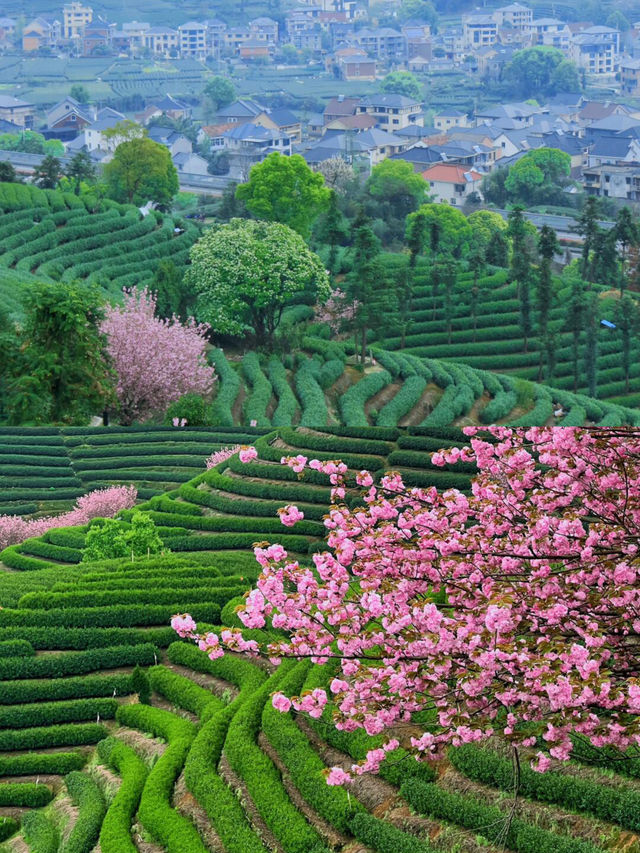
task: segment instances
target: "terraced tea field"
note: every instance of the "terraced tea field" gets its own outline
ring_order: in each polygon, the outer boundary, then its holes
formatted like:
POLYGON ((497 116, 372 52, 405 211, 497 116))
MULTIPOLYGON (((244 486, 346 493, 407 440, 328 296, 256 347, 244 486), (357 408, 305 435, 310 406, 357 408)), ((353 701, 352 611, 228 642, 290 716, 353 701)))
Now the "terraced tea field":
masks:
POLYGON ((346 426, 420 426, 427 427, 460 426, 473 423, 509 423, 516 426, 555 424, 566 426, 598 423, 604 426, 636 423, 638 411, 562 389, 528 382, 519 382, 517 374, 502 374, 470 367, 459 361, 414 356, 410 351, 390 351, 373 346, 376 365, 359 370, 347 357, 353 346, 306 337, 303 350, 294 356, 261 358, 254 352, 247 352, 240 362, 228 360, 222 350, 214 349, 210 356, 219 380, 212 411, 215 422, 229 425, 255 422, 262 427, 290 425, 317 426, 340 423, 346 426))
MULTIPOLYGON (((16 285, 35 279, 94 282, 102 286, 113 296, 118 296, 124 287, 143 286, 151 282, 160 260, 170 259, 180 271, 186 264, 190 247, 201 233, 195 224, 153 211, 144 218, 135 206, 94 199, 96 212, 90 212, 81 199, 73 194, 54 190, 41 190, 31 185, 17 184, 0 184, 0 306, 13 313, 18 313, 16 285), (174 230, 179 223, 183 232, 176 235, 174 230)), ((88 205, 93 197, 86 197, 88 205)))
POLYGON ((141 498, 146 499, 173 488, 190 479, 202 470, 206 458, 220 448, 252 440, 264 430, 197 428, 185 430, 160 426, 137 428, 110 427, 106 428, 22 428, 0 427, 0 514, 47 514, 69 508, 75 498, 91 490, 113 484, 135 485, 141 498))
MULTIPOLYGON (((507 372, 512 375, 531 380, 537 380, 540 355, 534 320, 534 334, 530 337, 526 352, 519 317, 519 303, 516 283, 507 283, 507 271, 499 269, 479 279, 475 324, 473 316, 472 301, 473 273, 462 273, 456 282, 452 302, 452 333, 449 341, 442 286, 434 299, 427 260, 423 258, 418 263, 412 302, 411 321, 402 351, 422 358, 437 358, 485 370, 507 372)), ((620 331, 600 326, 598 330, 597 391, 599 399, 611 399, 634 407, 640 399, 640 344, 635 336, 632 340, 630 394, 626 394, 621 355, 622 343, 620 331)), ((549 316, 554 332, 555 367, 549 385, 556 389, 573 390, 572 334, 568 327, 567 307, 569 295, 568 290, 559 289, 549 316)), ((577 391, 587 393, 584 365, 585 332, 580 335, 579 361, 581 377, 577 391)), ((602 318, 611 320, 614 303, 602 287, 594 286, 601 294, 602 318)), ((385 335, 379 345, 394 351, 399 350, 402 343, 400 336, 385 335)), ((390 271, 407 262, 399 255, 386 255, 385 263, 390 271)))
POLYGON ((307 721, 273 710, 269 695, 328 685, 334 669, 287 661, 276 668, 230 654, 213 661, 191 643, 178 641, 167 623, 173 613, 189 611, 205 625, 237 625, 234 607, 256 578, 257 567, 249 546, 256 541, 280 541, 304 563, 320 543, 329 494, 325 476, 313 471, 302 481, 279 462, 281 455, 302 453, 309 457, 345 459, 352 471, 367 467, 377 475, 389 468, 402 470, 407 482, 468 489, 473 470, 468 464, 442 469, 429 464, 432 450, 461 442, 456 429, 337 427, 320 430, 284 427, 253 438, 259 458, 244 466, 235 456, 143 505, 172 552, 169 556, 81 563, 85 530, 66 528, 1 553, 5 571, 0 572, 0 833, 2 852, 203 853, 329 853, 430 853, 434 851, 549 853, 593 853, 640 850, 640 770, 636 761, 623 765, 626 776, 574 762, 543 777, 523 769, 520 794, 511 823, 511 760, 498 740, 482 750, 472 746, 456 749, 435 770, 395 752, 376 778, 361 778, 347 791, 325 785, 323 769, 336 764, 348 767, 379 741, 362 733, 337 732, 329 723, 330 707, 321 720, 307 721), (277 507, 292 500, 305 511, 305 519, 287 530, 277 520, 277 507), (151 705, 140 703, 149 689, 151 705))

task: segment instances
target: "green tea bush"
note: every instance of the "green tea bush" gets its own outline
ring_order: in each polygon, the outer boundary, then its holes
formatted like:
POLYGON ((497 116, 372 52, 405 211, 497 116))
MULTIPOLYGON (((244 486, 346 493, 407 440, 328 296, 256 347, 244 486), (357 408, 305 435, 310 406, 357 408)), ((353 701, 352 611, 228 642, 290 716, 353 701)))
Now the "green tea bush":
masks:
POLYGON ((106 736, 106 728, 98 723, 82 723, 80 724, 68 724, 53 726, 38 727, 30 729, 6 730, 0 731, 0 750, 4 751, 37 749, 64 746, 72 746, 94 744, 106 736))
POLYGON ((41 807, 50 802, 53 797, 53 792, 47 785, 31 783, 4 783, 0 785, 0 807, 19 807, 36 808, 41 807))
POLYGON ((318 380, 320 369, 318 362, 313 359, 306 359, 298 368, 294 376, 294 382, 296 393, 302 407, 300 426, 307 427, 321 427, 327 423, 328 417, 328 411, 324 393, 318 380))
POLYGON ((147 770, 145 764, 131 747, 113 738, 108 738, 99 742, 97 749, 100 758, 121 776, 121 784, 104 817, 100 831, 99 842, 102 853, 137 853, 137 848, 131 839, 131 827, 147 777, 147 770))
POLYGON ((525 822, 517 817, 511 817, 496 807, 486 805, 471 797, 446 791, 433 784, 426 784, 419 780, 411 779, 403 783, 401 793, 413 808, 421 814, 460 825, 486 838, 490 843, 503 844, 516 853, 583 853, 601 853, 601 848, 589 842, 556 833, 525 822))
POLYGON ((289 384, 285 367, 281 359, 274 355, 268 362, 268 377, 277 399, 278 403, 271 420, 273 426, 291 426, 299 408, 297 400, 289 384))
POLYGON ((0 679, 41 678, 59 678, 70 675, 77 675, 111 667, 131 666, 136 664, 149 665, 153 663, 157 650, 151 643, 142 643, 138 645, 124 645, 113 647, 90 649, 86 651, 25 658, 10 658, 0 659, 0 679))
POLYGON ((30 853, 58 853, 60 839, 58 830, 50 818, 41 812, 29 812, 22 818, 22 831, 25 839, 29 846, 30 853))
POLYGON ((61 853, 91 853, 98 840, 101 826, 106 810, 106 804, 103 794, 95 781, 82 772, 75 771, 65 776, 65 783, 73 802, 78 808, 78 816, 67 839, 61 847, 61 853))
POLYGON ((343 423, 349 426, 366 426, 369 422, 365 410, 365 402, 392 382, 392 378, 388 371, 382 370, 367 375, 357 383, 349 388, 339 399, 338 403, 343 423))
POLYGON ((218 380, 216 384, 218 389, 210 410, 210 419, 212 424, 223 426, 233 426, 233 419, 232 408, 240 390, 241 381, 238 375, 228 362, 221 349, 213 348, 209 354, 209 360, 215 367, 218 380))
POLYGON ((381 426, 392 426, 397 424, 401 418, 408 414, 419 401, 426 387, 427 383, 426 378, 416 375, 406 377, 402 386, 390 401, 384 405, 380 411, 376 420, 376 425, 381 426))
POLYGON ((102 719, 114 719, 118 704, 115 699, 105 698, 91 698, 53 702, 44 702, 19 705, 0 705, 0 727, 7 729, 13 729, 35 727, 72 722, 79 722, 94 719, 99 715, 102 719))
POLYGON ((149 773, 141 795, 138 812, 142 824, 152 837, 166 848, 169 853, 208 853, 193 824, 176 810, 171 805, 174 784, 181 771, 196 731, 192 723, 163 710, 141 705, 120 706, 117 716, 118 721, 127 726, 149 732, 156 737, 161 737, 168 742, 168 746, 149 773))
POLYGON ((80 770, 86 762, 86 756, 79 752, 57 752, 37 754, 30 753, 0 756, 0 776, 44 775, 51 774, 66 774, 73 770, 80 770))
POLYGON ((242 372, 247 382, 249 391, 243 407, 245 422, 255 421, 257 425, 262 427, 270 426, 271 422, 266 413, 272 396, 272 386, 262 371, 258 356, 255 352, 247 352, 243 358, 242 363, 242 372))

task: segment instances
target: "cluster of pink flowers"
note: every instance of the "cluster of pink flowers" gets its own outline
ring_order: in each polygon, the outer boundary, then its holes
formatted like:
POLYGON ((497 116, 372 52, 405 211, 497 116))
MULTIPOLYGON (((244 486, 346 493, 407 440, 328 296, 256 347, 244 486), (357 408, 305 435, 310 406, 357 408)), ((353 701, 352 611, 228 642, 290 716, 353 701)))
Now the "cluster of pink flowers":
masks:
POLYGON ((40 536, 52 528, 86 525, 92 518, 112 518, 120 511, 134 506, 137 498, 137 489, 132 486, 115 486, 100 490, 96 490, 78 498, 73 509, 66 513, 60 515, 27 520, 19 516, 0 515, 0 549, 23 542, 28 538, 40 536))
POLYGON ((242 446, 239 452, 239 457, 240 461, 244 464, 248 463, 252 461, 258 457, 258 453, 255 447, 251 446, 242 446))
MULTIPOLYGON (((430 709, 438 725, 420 736, 407 737, 402 744, 419 758, 439 759, 450 745, 477 742, 499 733, 516 748, 540 747, 531 767, 540 771, 571 756, 575 734, 597 747, 640 747, 640 430, 572 429, 490 427, 486 439, 469 427, 470 447, 445 449, 431 457, 435 465, 475 462, 478 470, 470 493, 406 487, 397 471, 385 474, 376 485, 368 472, 356 474, 364 503, 351 509, 344 504, 347 468, 343 463, 286 456, 282 461, 303 477, 305 467, 328 474, 334 501, 326 520, 328 550, 312 554, 313 567, 301 565, 278 543, 254 549, 262 573, 238 616, 251 629, 270 625, 288 633, 288 637, 259 649, 273 661, 303 655, 318 665, 337 658, 342 672, 330 684, 334 725, 346 731, 362 728, 372 736, 411 721, 414 713, 430 709)), ((295 698, 276 693, 274 707, 320 716, 330 700, 326 691, 316 690, 295 698)), ((339 785, 358 772, 374 771, 397 742, 390 741, 348 772, 332 767, 328 781, 339 785)), ((211 648, 226 644, 223 635, 211 648)))
POLYGON ((206 324, 196 324, 193 318, 183 325, 177 317, 167 320, 155 316, 156 297, 146 289, 126 291, 123 305, 112 306, 107 309, 101 329, 107 340, 107 351, 117 378, 116 392, 123 422, 130 423, 134 420, 142 420, 157 412, 164 412, 171 403, 188 393, 207 395, 212 391, 215 375, 206 358, 207 333, 209 328, 206 324))
POLYGON ((357 300, 352 300, 341 289, 336 288, 326 302, 315 309, 317 322, 328 324, 333 333, 338 333, 348 327, 357 315, 360 305, 357 300))
POLYGON ((288 505, 279 509, 278 512, 282 524, 288 527, 293 526, 296 522, 300 521, 304 518, 304 514, 294 505, 288 505))
POLYGON ((208 470, 215 467, 228 459, 239 451, 241 446, 236 445, 235 446, 222 448, 210 455, 205 461, 206 467, 208 470))

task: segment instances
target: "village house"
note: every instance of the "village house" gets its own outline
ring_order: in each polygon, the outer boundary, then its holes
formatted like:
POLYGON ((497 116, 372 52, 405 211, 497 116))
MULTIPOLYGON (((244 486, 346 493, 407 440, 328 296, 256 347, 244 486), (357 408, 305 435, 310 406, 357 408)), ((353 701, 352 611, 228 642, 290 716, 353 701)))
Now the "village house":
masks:
POLYGON ((35 120, 35 107, 32 103, 18 99, 8 95, 0 95, 0 119, 8 121, 25 129, 33 129, 35 120))
POLYGON ((178 28, 178 46, 181 57, 200 59, 204 59, 207 55, 207 26, 203 23, 192 21, 181 24, 178 28))
POLYGON ((472 193, 478 193, 483 175, 473 169, 468 170, 459 165, 444 163, 439 163, 427 168, 422 174, 429 185, 431 194, 435 196, 435 200, 457 206, 462 206, 472 193))
POLYGON ((381 129, 392 132, 406 127, 412 124, 424 125, 423 108, 422 103, 406 96, 397 94, 382 94, 367 96, 359 101, 356 112, 372 115, 381 129))
POLYGON ((463 16, 462 20, 463 34, 463 41, 464 47, 471 50, 492 46, 497 40, 497 25, 494 16, 490 14, 471 13, 463 16))
POLYGON ((466 127, 468 124, 467 114, 454 108, 448 108, 437 112, 433 119, 434 125, 437 129, 447 131, 454 127, 466 127))

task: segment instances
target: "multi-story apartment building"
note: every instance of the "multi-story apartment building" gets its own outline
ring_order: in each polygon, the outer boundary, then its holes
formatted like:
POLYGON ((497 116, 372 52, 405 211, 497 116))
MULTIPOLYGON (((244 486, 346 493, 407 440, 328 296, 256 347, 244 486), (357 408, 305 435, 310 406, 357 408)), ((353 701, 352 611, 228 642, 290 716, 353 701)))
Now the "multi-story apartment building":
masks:
POLYGON ((377 59, 401 62, 406 60, 407 48, 407 40, 403 33, 388 27, 379 28, 362 28, 355 33, 353 39, 366 53, 377 59))
POLYGON ((554 47, 564 52, 568 51, 571 36, 571 32, 565 22, 555 18, 540 18, 532 21, 529 27, 529 36, 530 42, 533 46, 540 45, 554 47))
POLYGON ((635 201, 640 200, 640 167, 636 165, 603 165, 595 167, 586 168, 583 173, 583 185, 586 193, 592 195, 624 199, 635 201))
POLYGON ((177 54, 179 46, 179 32, 170 28, 156 26, 158 27, 151 27, 145 32, 144 37, 145 47, 149 49, 152 53, 168 57, 173 54, 177 54))
POLYGON ((204 21, 206 27, 207 33, 206 37, 207 41, 207 51, 208 55, 217 56, 221 50, 224 44, 224 35, 227 29, 227 25, 222 21, 218 19, 208 19, 204 21))
POLYGON ((78 38, 83 35, 85 26, 91 23, 93 16, 93 9, 75 0, 63 6, 63 38, 68 39, 73 39, 78 38))
POLYGON ((586 29, 572 37, 569 48, 569 56, 578 66, 590 74, 598 76, 615 75, 619 69, 619 45, 620 35, 619 30, 604 26, 595 26, 586 29))
POLYGON ((268 17, 260 17, 249 21, 249 29, 253 39, 261 41, 265 40, 271 44, 275 44, 278 40, 278 22, 268 17))
POLYGON ((181 57, 186 57, 198 59, 204 59, 207 55, 207 28, 204 23, 193 21, 188 21, 178 27, 178 47, 181 57))
POLYGON ((475 49, 492 46, 497 41, 497 23, 493 16, 489 14, 484 14, 475 13, 463 16, 462 22, 463 26, 463 43, 465 48, 470 49, 475 49))
POLYGON ((411 125, 417 125, 424 126, 423 105, 411 98, 397 94, 379 94, 362 98, 357 107, 357 114, 367 114, 373 116, 381 129, 392 132, 405 128, 411 125))
POLYGON ((528 31, 530 25, 533 20, 533 9, 516 2, 499 8, 493 14, 498 27, 510 26, 517 30, 528 31))

